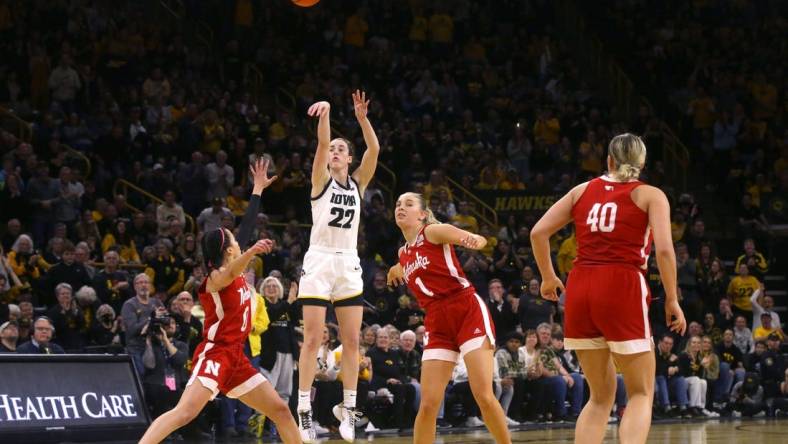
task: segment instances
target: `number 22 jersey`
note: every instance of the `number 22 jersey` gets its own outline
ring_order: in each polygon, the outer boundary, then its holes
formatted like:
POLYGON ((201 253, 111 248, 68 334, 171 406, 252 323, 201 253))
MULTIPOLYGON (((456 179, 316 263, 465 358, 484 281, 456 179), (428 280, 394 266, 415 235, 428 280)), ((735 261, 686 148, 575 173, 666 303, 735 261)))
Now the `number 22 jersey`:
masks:
POLYGON ((344 250, 353 250, 357 248, 357 242, 361 208, 361 198, 359 186, 352 177, 348 176, 347 186, 341 184, 332 178, 329 179, 321 193, 311 199, 312 220, 313 224, 310 237, 310 246, 333 248, 344 250))

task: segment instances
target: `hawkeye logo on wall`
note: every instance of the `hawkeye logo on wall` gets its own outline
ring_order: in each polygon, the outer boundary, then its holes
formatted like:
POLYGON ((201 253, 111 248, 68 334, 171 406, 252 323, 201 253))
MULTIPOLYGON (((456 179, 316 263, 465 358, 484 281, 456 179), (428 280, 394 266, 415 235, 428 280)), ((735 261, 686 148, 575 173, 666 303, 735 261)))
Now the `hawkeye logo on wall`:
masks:
POLYGON ((544 211, 554 204, 556 200, 555 196, 551 195, 538 195, 518 196, 500 196, 495 198, 495 203, 494 207, 496 211, 500 211, 504 212, 509 211, 544 211))
POLYGON ((100 395, 94 392, 88 392, 78 396, 51 396, 15 397, 4 394, 0 395, 0 421, 24 421, 92 418, 97 419, 120 418, 134 418, 138 416, 131 394, 100 395))

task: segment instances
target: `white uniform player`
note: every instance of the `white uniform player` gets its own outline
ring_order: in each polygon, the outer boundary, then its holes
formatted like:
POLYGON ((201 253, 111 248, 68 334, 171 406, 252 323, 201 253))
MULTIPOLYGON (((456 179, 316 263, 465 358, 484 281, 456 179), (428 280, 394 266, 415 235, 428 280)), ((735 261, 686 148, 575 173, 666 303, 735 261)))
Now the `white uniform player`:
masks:
POLYGON ((359 186, 352 177, 348 176, 348 182, 346 186, 330 177, 322 192, 311 200, 313 226, 311 230, 310 245, 303 262, 299 291, 299 298, 310 298, 338 303, 360 295, 363 290, 360 262, 357 251, 357 242, 361 208, 361 196, 359 186))
MULTIPOLYGON (((353 96, 355 114, 367 145, 359 166, 351 174, 349 170, 353 160, 353 146, 349 141, 339 138, 331 140, 330 105, 326 102, 315 103, 309 108, 308 115, 319 118, 317 131, 318 145, 312 167, 312 227, 309 248, 304 258, 298 296, 303 308, 304 340, 299 359, 299 384, 297 409, 301 438, 305 443, 316 442, 316 425, 312 419, 310 394, 316 371, 317 355, 322 339, 327 307, 332 304, 339 324, 340 336, 345 344, 357 344, 363 315, 363 292, 362 272, 357 250, 357 241, 361 209, 361 198, 376 169, 380 144, 367 117, 368 102, 364 93, 356 91, 353 96)), ((360 415, 356 408, 356 393, 359 365, 359 351, 357 346, 345 347, 341 363, 341 374, 343 385, 343 402, 333 408, 333 413, 340 422, 339 431, 345 441, 354 442, 356 421, 360 415)))

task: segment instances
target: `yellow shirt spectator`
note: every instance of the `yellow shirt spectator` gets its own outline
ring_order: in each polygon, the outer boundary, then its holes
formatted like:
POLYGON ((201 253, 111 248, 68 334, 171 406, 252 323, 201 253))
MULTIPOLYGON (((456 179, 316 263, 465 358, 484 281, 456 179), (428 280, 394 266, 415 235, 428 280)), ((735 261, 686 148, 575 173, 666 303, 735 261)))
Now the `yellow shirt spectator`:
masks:
POLYGON ((754 277, 749 275, 747 276, 735 276, 729 284, 727 292, 732 298, 733 305, 738 308, 745 311, 752 311, 752 307, 750 297, 754 291, 760 288, 760 282, 754 277))
POLYGON ((693 124, 695 129, 708 129, 713 125, 715 117, 715 106, 713 100, 707 96, 700 96, 691 100, 689 104, 689 114, 691 114, 693 118, 693 124))
POLYGON ((537 142, 542 142, 548 145, 557 145, 560 139, 560 123, 558 119, 553 117, 546 119, 542 118, 538 119, 534 125, 533 131, 537 142))
POLYGON ((572 269, 574 260, 577 256, 577 242, 574 233, 562 242, 557 255, 558 268, 560 276, 566 276, 572 269))
POLYGON ((409 39, 414 42, 425 42, 427 38, 428 28, 429 30, 428 20, 423 16, 419 15, 414 17, 409 31, 409 39))
POLYGON ((451 222, 460 228, 469 231, 473 233, 478 233, 479 228, 477 219, 472 215, 467 215, 457 214, 451 218, 451 222))
POLYGON ((254 357, 258 356, 261 352, 261 336, 268 328, 270 321, 268 316, 265 302, 263 298, 259 293, 255 292, 256 298, 256 306, 255 317, 253 322, 251 331, 248 338, 250 346, 251 356, 254 357))
POLYGON ((348 18, 345 24, 344 35, 344 43, 347 45, 362 48, 365 46, 365 36, 368 31, 368 23, 357 13, 349 17, 348 18))
POLYGON ((454 26, 453 19, 449 15, 441 13, 435 13, 430 17, 429 24, 430 37, 432 42, 437 43, 451 43, 453 40, 453 34, 454 26))
POLYGON ((785 337, 781 331, 775 327, 771 328, 764 328, 763 326, 759 326, 753 330, 753 337, 756 341, 761 340, 766 340, 769 335, 773 333, 778 335, 781 341, 785 341, 785 337))

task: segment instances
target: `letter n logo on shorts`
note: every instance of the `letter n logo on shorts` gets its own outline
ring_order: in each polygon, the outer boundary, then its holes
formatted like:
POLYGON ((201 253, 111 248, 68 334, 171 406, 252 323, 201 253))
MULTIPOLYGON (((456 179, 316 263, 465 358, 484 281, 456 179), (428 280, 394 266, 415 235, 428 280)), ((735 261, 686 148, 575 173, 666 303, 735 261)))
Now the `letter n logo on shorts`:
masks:
POLYGON ((220 363, 215 362, 211 360, 207 360, 206 363, 205 369, 206 373, 209 373, 218 378, 219 374, 220 363))

